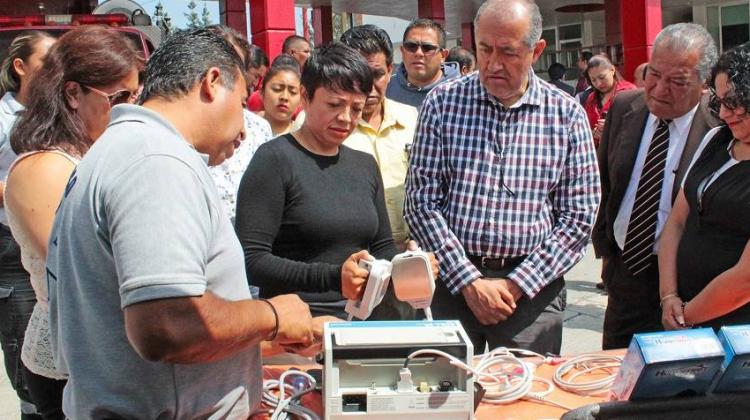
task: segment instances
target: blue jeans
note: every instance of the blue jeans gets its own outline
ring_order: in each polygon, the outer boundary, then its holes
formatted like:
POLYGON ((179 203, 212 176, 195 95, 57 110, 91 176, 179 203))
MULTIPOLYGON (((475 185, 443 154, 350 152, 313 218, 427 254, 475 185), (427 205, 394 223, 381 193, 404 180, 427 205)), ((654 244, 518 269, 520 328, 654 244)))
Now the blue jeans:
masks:
MULTIPOLYGON (((20 250, 7 227, 0 223, 0 342, 4 355, 5 368, 11 384, 22 402, 22 414, 28 414, 36 412, 29 403, 31 399, 24 381, 22 371, 21 351, 26 328, 36 301, 35 294, 31 285, 29 275, 21 266, 20 250)), ((23 415, 22 418, 37 418, 23 415)))

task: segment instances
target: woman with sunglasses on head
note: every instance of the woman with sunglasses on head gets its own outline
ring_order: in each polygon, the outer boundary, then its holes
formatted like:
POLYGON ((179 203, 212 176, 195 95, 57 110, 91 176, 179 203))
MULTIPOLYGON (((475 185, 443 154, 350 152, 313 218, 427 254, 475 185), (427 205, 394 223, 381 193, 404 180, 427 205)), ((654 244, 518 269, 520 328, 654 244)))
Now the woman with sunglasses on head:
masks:
POLYGON ((103 27, 90 26, 73 30, 63 35, 50 50, 30 90, 27 110, 20 118, 11 136, 11 144, 19 156, 9 170, 5 193, 5 202, 11 229, 19 243, 24 266, 30 274, 37 301, 26 332, 22 353, 22 361, 28 369, 26 378, 32 399, 41 415, 46 419, 64 419, 61 406, 65 375, 55 369, 49 337, 49 313, 48 309, 45 264, 47 245, 56 210, 70 177, 79 159, 84 155, 108 125, 111 108, 117 104, 133 102, 138 88, 138 73, 144 62, 130 41, 121 34, 103 27))
POLYGON ((28 31, 16 36, 11 42, 0 67, 0 137, 0 342, 2 346, 7 374, 13 387, 21 400, 21 410, 22 417, 35 411, 20 371, 22 367, 20 351, 25 331, 35 303, 34 293, 27 273, 22 266, 19 248, 10 231, 2 201, 3 185, 9 168, 16 156, 9 143, 10 132, 18 118, 25 110, 32 79, 41 66, 44 57, 55 39, 45 32, 37 31, 28 31))
POLYGON ((659 256, 660 294, 663 311, 662 322, 666 329, 686 328, 693 325, 710 326, 716 329, 724 325, 750 323, 750 113, 750 42, 722 54, 712 73, 712 107, 724 124, 708 132, 698 151, 662 233, 659 256))
POLYGON ((272 128, 273 136, 279 136, 293 131, 294 124, 293 115, 300 103, 300 71, 296 60, 288 54, 282 54, 274 60, 262 83, 262 87, 260 92, 265 109, 258 114, 268 121, 272 128))

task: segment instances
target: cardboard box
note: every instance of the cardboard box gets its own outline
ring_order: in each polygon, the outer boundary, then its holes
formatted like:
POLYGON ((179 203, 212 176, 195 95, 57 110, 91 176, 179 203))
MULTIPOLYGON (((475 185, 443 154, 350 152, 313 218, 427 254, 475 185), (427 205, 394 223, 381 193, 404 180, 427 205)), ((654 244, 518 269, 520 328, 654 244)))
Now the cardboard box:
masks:
POLYGON ((725 326, 720 329, 718 336, 719 340, 723 347, 725 352, 725 358, 721 368, 721 375, 713 392, 717 393, 745 391, 750 391, 750 325, 739 325, 737 326, 725 326))
POLYGON ((632 340, 611 390, 611 400, 637 400, 655 398, 664 398, 683 395, 701 395, 707 392, 724 359, 724 352, 720 342, 711 328, 636 334, 632 340))

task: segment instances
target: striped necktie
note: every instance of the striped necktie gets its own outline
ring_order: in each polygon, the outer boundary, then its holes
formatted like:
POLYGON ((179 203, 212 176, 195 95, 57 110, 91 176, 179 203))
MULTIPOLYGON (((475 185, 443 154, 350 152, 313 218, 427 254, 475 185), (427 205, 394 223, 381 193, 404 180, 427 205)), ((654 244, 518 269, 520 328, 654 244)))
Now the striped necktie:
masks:
POLYGON ((628 226, 624 248, 622 253, 623 261, 634 277, 651 266, 651 257, 655 241, 657 219, 669 143, 669 126, 670 120, 660 120, 651 141, 639 181, 634 204, 628 226))

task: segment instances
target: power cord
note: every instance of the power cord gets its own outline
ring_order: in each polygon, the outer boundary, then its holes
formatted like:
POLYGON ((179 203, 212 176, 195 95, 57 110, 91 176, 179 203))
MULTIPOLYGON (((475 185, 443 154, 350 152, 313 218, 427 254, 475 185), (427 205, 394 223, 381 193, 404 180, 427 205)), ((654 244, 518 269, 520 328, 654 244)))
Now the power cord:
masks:
POLYGON ((560 388, 569 392, 581 395, 594 396, 607 392, 610 388, 616 377, 616 372, 613 372, 613 368, 619 368, 622 363, 623 357, 607 355, 581 355, 567 361, 560 365, 553 377, 554 383, 560 388), (608 375, 602 378, 582 382, 576 380, 579 376, 600 370, 605 371, 608 375))
POLYGON ((262 413, 271 414, 271 420, 284 420, 288 418, 287 413, 306 420, 320 420, 320 417, 315 412, 308 408, 303 406, 300 400, 301 397, 315 390, 316 386, 316 380, 312 376, 305 372, 298 370, 287 370, 280 375, 279 379, 268 379, 263 381, 263 385, 262 402, 271 409, 262 409, 253 414, 262 413), (285 382, 287 376, 299 376, 306 379, 307 385, 299 389, 292 385, 285 382))
POLYGON ((528 350, 500 347, 486 354, 474 357, 474 367, 469 366, 457 358, 440 350, 430 349, 424 349, 416 351, 410 354, 405 361, 403 370, 408 368, 409 361, 417 356, 430 354, 446 358, 452 364, 474 375, 477 381, 485 390, 485 394, 482 399, 483 402, 493 404, 509 404, 522 399, 534 402, 550 404, 568 410, 573 409, 562 404, 551 401, 546 398, 554 389, 552 382, 544 378, 534 376, 535 364, 520 360, 514 353, 525 356, 540 357, 544 363, 551 363, 552 359, 528 350), (532 391, 534 382, 543 384, 546 388, 542 391, 532 391))

